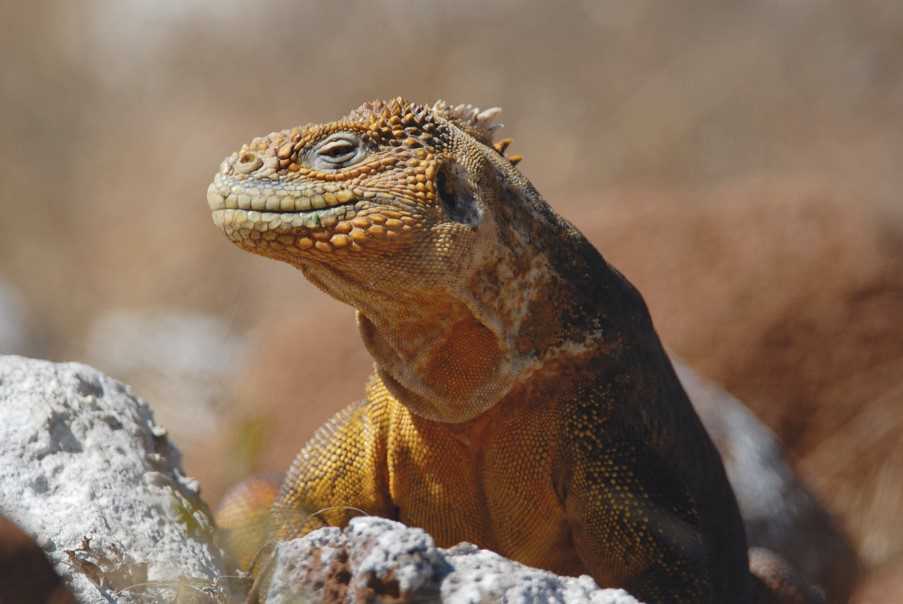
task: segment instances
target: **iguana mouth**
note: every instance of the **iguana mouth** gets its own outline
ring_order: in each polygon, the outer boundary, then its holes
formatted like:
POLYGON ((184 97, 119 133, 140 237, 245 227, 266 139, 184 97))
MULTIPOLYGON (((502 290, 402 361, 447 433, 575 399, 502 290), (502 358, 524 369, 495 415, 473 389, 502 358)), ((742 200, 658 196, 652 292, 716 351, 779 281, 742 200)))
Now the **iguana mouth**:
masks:
POLYGON ((222 229, 230 239, 246 249, 265 255, 305 252, 330 252, 343 249, 359 251, 365 246, 398 240, 408 235, 420 220, 409 212, 393 206, 395 195, 385 192, 368 191, 331 182, 299 186, 280 184, 261 178, 249 178, 222 172, 217 174, 206 192, 214 223, 222 229))
POLYGON ((224 208, 213 209, 213 215, 224 215, 228 212, 235 218, 244 222, 272 222, 276 221, 297 227, 295 228, 305 227, 309 229, 328 228, 335 225, 339 221, 352 218, 357 212, 352 203, 320 210, 300 211, 260 211, 238 208, 224 208))
POLYGON ((344 209, 355 204, 356 200, 327 207, 314 209, 310 208, 304 209, 300 207, 292 208, 272 208, 258 209, 250 206, 250 204, 236 205, 227 205, 226 200, 216 201, 212 201, 208 198, 211 211, 219 211, 229 209, 246 212, 256 212, 261 215, 272 214, 310 216, 327 213, 340 208, 344 209))
POLYGON ((335 187, 315 189, 301 189, 297 190, 269 188, 264 185, 256 187, 241 182, 231 183, 228 179, 219 177, 208 187, 207 194, 208 205, 212 211, 228 209, 251 211, 265 213, 315 214, 320 211, 351 205, 364 195, 359 196, 349 189, 335 187))
MULTIPOLYGON (((270 202, 272 209, 252 209, 261 206, 259 199, 269 199, 273 196, 265 192, 250 196, 254 190, 235 187, 228 196, 223 196, 212 184, 207 195, 214 223, 225 231, 228 237, 245 248, 265 255, 267 250, 326 252, 347 248, 358 252, 362 245, 370 245, 381 240, 391 241, 410 231, 416 222, 411 216, 377 203, 355 198, 329 207, 304 210, 288 209, 290 202, 280 202, 278 210, 274 201, 270 202)), ((292 197, 292 207, 306 207, 303 199, 298 205, 292 197)))

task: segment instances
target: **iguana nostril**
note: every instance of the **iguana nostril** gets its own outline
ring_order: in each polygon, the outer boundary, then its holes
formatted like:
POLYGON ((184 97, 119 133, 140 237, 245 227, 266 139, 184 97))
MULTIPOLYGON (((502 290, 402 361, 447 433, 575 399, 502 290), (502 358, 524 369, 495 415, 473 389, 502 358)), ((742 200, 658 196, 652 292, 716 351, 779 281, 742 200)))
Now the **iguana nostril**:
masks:
POLYGON ((263 162, 254 152, 244 152, 239 156, 238 161, 235 166, 235 169, 240 173, 249 173, 256 170, 262 166, 263 162))

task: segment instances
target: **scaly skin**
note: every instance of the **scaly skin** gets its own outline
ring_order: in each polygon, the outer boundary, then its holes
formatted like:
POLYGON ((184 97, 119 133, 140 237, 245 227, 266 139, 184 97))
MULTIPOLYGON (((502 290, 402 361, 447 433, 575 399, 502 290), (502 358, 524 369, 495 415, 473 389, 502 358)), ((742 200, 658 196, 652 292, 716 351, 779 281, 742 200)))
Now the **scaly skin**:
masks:
POLYGON ((481 112, 468 106, 421 106, 399 99, 366 104, 337 122, 291 129, 256 139, 225 160, 207 194, 215 223, 242 249, 294 264, 320 289, 357 309, 361 337, 377 364, 364 402, 349 407, 324 426, 296 458, 272 511, 273 537, 284 540, 326 524, 341 525, 360 510, 425 528, 442 547, 467 540, 524 563, 564 574, 590 573, 602 586, 622 586, 644 602, 750 602, 751 591, 744 528, 719 456, 691 406, 658 339, 641 296, 574 227, 555 214, 503 153, 507 142, 492 143, 496 110, 481 112))

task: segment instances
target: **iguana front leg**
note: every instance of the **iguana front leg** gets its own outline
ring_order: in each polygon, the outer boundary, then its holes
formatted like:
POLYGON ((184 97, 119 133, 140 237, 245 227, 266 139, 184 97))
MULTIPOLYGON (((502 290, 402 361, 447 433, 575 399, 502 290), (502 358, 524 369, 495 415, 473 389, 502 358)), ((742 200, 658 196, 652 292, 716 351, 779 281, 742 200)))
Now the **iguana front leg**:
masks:
POLYGON ((280 493, 272 508, 273 540, 293 539, 323 526, 344 526, 353 516, 366 515, 392 517, 394 513, 387 487, 385 456, 385 440, 377 437, 379 419, 373 417, 374 407, 363 401, 351 405, 337 414, 318 430, 296 457, 285 479, 280 493))
POLYGON ((678 403, 683 391, 666 389, 636 379, 608 362, 587 368, 592 377, 567 397, 562 406, 562 470, 558 482, 572 541, 582 563, 602 587, 621 586, 643 602, 720 603, 749 601, 749 580, 742 526, 729 512, 733 494, 724 487, 716 450, 701 429, 694 430, 699 420, 678 403), (641 400, 649 415, 637 414, 632 406, 641 400))
POLYGON ((384 440, 377 439, 374 413, 380 413, 364 402, 358 402, 345 408, 318 430, 296 457, 280 488, 271 481, 255 477, 244 481, 232 489, 224 498, 216 514, 221 544, 236 567, 259 574, 268 563, 268 548, 275 542, 301 536, 323 526, 343 526, 355 515, 373 515, 392 517, 394 513, 386 488, 384 440))
POLYGON ((654 453, 637 440, 609 439, 605 432, 578 432, 573 440, 571 468, 565 487, 565 507, 572 538, 578 556, 599 585, 605 587, 623 587, 640 600, 649 603, 713 603, 713 591, 708 569, 704 539, 696 523, 697 513, 686 491, 673 481, 654 453))

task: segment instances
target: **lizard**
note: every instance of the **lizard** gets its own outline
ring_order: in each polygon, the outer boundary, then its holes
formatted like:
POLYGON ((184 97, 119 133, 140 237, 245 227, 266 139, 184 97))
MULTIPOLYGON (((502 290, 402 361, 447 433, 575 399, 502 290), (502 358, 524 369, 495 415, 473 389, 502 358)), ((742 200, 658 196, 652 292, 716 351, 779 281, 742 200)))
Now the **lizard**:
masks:
POLYGON ((376 363, 363 400, 346 408, 317 431, 292 464, 270 511, 270 541, 290 539, 326 525, 341 526, 360 511, 425 528, 443 548, 465 540, 529 565, 568 575, 589 574, 603 587, 622 587, 644 602, 753 602, 754 585, 741 516, 718 452, 694 411, 657 334, 643 297, 572 224, 557 214, 516 166, 521 157, 506 154, 511 139, 495 140, 500 109, 416 103, 401 98, 367 102, 337 121, 300 126, 253 139, 225 159, 206 192, 214 223, 242 250, 291 264, 326 294, 355 308, 360 337, 376 363))

